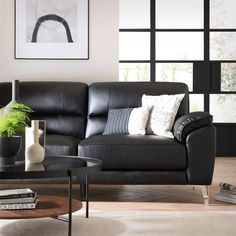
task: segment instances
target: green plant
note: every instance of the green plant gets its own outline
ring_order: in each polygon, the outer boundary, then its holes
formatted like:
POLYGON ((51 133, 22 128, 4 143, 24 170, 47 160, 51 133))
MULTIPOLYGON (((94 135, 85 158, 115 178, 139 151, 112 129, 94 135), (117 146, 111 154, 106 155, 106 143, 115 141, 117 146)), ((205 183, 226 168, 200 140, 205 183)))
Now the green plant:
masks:
POLYGON ((13 103, 7 107, 4 108, 4 107, 0 109, 0 138, 11 137, 15 135, 18 132, 24 131, 26 125, 29 120, 29 115, 33 110, 29 107, 23 104, 19 103, 13 103))

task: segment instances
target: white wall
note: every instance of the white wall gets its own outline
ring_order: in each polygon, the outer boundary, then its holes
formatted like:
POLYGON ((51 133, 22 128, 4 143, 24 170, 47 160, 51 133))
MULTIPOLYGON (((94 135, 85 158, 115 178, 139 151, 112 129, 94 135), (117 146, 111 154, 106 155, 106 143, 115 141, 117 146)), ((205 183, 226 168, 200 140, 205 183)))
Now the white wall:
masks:
POLYGON ((118 51, 119 39, 119 0, 89 0, 89 60, 57 60, 26 60, 14 59, 14 0, 0 0, 0 54, 0 81, 11 81, 12 79, 27 80, 52 80, 79 81, 89 83, 100 81, 118 81, 119 61, 118 51))

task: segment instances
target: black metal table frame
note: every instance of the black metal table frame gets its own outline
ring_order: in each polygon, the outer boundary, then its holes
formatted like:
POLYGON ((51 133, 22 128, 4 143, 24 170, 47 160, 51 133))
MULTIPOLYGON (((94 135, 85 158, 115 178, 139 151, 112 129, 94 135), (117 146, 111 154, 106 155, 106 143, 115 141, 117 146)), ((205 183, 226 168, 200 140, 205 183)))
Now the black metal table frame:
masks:
MULTIPOLYGON (((68 170, 69 185, 68 192, 68 218, 60 216, 51 217, 57 220, 64 221, 64 222, 68 222, 68 236, 71 236, 72 232, 72 189, 73 191, 72 184, 72 171, 70 170, 68 170)), ((84 199, 86 203, 86 218, 89 218, 89 186, 88 177, 88 173, 86 173, 85 184, 86 188, 86 192, 85 199, 84 199)))

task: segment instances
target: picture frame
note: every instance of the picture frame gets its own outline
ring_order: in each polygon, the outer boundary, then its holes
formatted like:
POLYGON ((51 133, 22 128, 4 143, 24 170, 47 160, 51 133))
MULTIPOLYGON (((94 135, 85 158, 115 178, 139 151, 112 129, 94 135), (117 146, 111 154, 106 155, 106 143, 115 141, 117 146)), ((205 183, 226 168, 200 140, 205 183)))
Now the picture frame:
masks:
POLYGON ((64 60, 89 60, 89 1, 87 0, 15 0, 15 59, 33 59, 64 60))

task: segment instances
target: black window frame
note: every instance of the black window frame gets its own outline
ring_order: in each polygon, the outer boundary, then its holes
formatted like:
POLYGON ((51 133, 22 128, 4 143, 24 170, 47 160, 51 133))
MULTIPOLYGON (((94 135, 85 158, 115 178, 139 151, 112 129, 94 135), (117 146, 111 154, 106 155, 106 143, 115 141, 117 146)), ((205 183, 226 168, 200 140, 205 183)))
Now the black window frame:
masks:
MULTIPOLYGON (((210 112, 210 94, 236 94, 236 91, 221 91, 221 63, 236 63, 236 60, 210 60, 210 32, 236 32, 236 28, 234 29, 210 29, 210 0, 204 0, 203 8, 204 14, 203 13, 204 19, 203 20, 204 24, 202 29, 156 29, 156 0, 150 0, 150 28, 146 29, 137 28, 133 29, 129 29, 123 28, 119 29, 119 32, 150 32, 150 60, 119 60, 119 63, 150 63, 150 82, 156 82, 156 63, 193 63, 193 90, 188 93, 193 94, 203 94, 204 98, 204 111, 210 112), (204 36, 204 56, 203 60, 156 60, 156 32, 203 32, 204 36)), ((219 123, 215 122, 214 124, 219 132, 220 135, 217 138, 217 156, 236 156, 236 146, 229 143, 228 134, 233 139, 232 134, 232 130, 236 131, 236 122, 229 123, 221 122, 219 123)))

